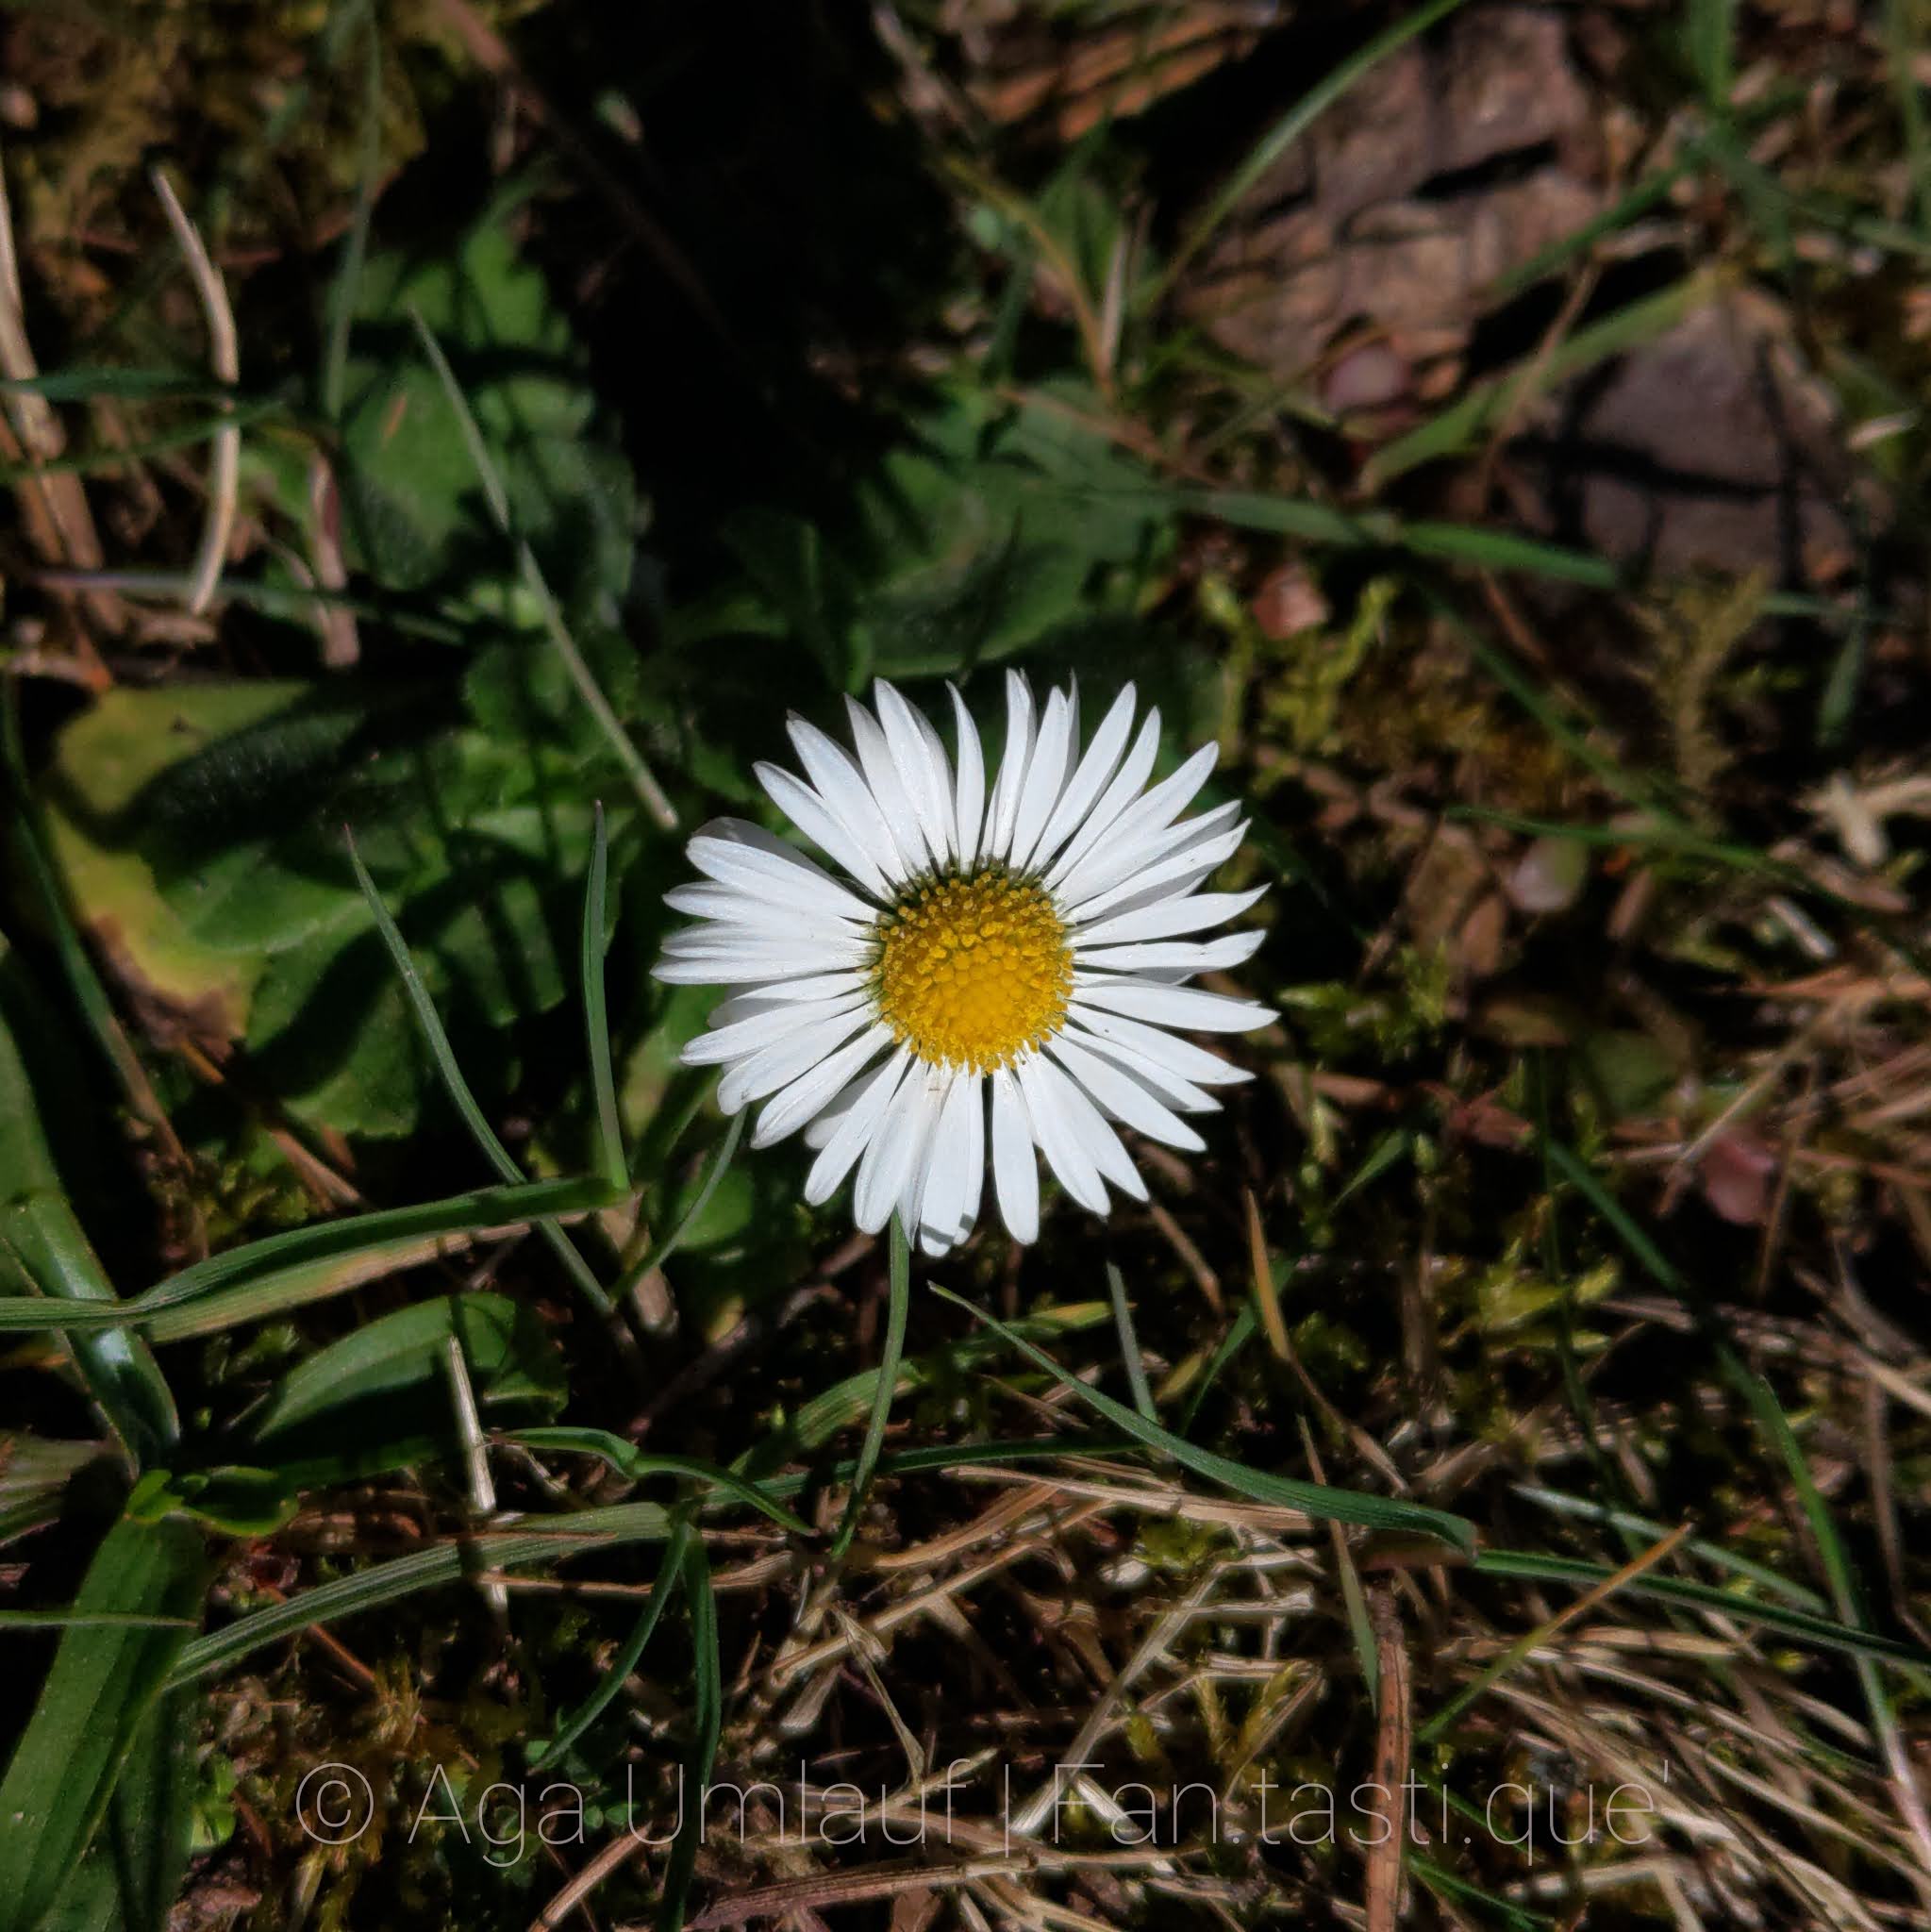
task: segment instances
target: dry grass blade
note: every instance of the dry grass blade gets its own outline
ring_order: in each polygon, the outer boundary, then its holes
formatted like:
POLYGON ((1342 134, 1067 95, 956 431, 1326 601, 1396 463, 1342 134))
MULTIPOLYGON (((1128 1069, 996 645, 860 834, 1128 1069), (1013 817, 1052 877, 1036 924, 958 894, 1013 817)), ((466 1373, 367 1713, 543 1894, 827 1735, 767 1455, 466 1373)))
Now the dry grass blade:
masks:
MULTIPOLYGON (((152 182, 187 266, 205 316, 212 372, 220 382, 232 388, 240 379, 239 339, 224 281, 165 175, 158 167, 151 172, 152 182)), ((240 475, 241 429, 230 422, 217 428, 212 441, 208 511, 184 599, 188 611, 197 615, 206 610, 218 587, 236 512, 240 475)), ((219 407, 226 413, 231 407, 225 400, 219 407)))

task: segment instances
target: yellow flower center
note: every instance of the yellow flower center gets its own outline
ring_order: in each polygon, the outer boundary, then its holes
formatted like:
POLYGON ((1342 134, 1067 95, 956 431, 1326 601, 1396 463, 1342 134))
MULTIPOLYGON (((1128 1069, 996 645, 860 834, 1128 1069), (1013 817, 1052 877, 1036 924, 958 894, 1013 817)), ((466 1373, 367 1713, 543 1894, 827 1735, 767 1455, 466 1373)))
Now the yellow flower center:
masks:
POLYGON ((985 1072, 1006 1065, 1056 1031, 1064 1015, 1073 979, 1073 947, 1047 893, 1038 885, 993 865, 970 874, 931 877, 911 887, 877 925, 880 951, 875 982, 879 1014, 899 1040, 924 1062, 985 1072))

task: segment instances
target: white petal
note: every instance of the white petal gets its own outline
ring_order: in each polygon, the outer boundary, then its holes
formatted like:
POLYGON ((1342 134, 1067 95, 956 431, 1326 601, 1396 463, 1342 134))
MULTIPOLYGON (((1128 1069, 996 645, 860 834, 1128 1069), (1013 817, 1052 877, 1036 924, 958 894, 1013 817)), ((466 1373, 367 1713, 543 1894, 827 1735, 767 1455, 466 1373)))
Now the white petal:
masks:
POLYGON ((1225 923, 1257 903, 1268 889, 1264 885, 1246 892, 1207 893, 1188 897, 1171 898, 1130 911, 1110 914, 1082 927, 1075 940, 1077 945, 1100 945, 1170 938, 1225 923))
POLYGON ((742 1017, 780 1005, 837 998, 869 987, 873 978, 869 972, 856 971, 782 979, 751 988, 745 991, 726 998, 713 1010, 708 1023, 713 1026, 730 1024, 742 1017))
POLYGON ((1047 1051, 1061 1063, 1071 1078, 1104 1108, 1150 1139, 1185 1151, 1201 1151, 1206 1144, 1200 1135, 1145 1091, 1143 1086, 1095 1054, 1090 1053, 1063 1033, 1049 1041, 1047 1051))
POLYGON ((921 1160, 936 1120, 944 1076, 941 1070, 914 1062, 861 1159, 855 1191, 854 1217, 858 1227, 866 1233, 879 1233, 893 1211, 910 1175, 921 1160))
POLYGON ((960 867, 971 867, 977 856, 985 814, 985 766, 980 738, 975 724, 956 686, 948 685, 955 711, 957 743, 955 808, 960 867))
POLYGON ((757 1014, 719 1026, 714 1020, 710 1030, 687 1042, 680 1056, 681 1063, 691 1066, 711 1064, 747 1056, 802 1028, 831 1019, 868 1002, 862 993, 843 1000, 771 1006, 757 1014))
POLYGON ((1235 814, 1222 807, 1219 820, 1208 813, 1183 826, 1174 824, 1211 773, 1218 752, 1213 744, 1205 745, 1176 772, 1146 792, 1118 818, 1107 837, 1074 864, 1056 867, 1053 888, 1065 904, 1076 905, 1157 855, 1172 851, 1224 824, 1235 814))
POLYGON ((1075 974, 1074 1001, 1079 1007, 1095 1008, 1158 1024, 1192 1031, 1243 1032, 1270 1024, 1276 1016, 1273 1009, 1197 988, 1158 984, 1133 978, 1110 980, 1075 974))
POLYGON ((1015 871, 1029 871, 1040 837, 1057 804, 1074 767, 1077 752, 1077 691, 1071 688, 1063 691, 1056 689, 1049 695, 1022 791, 1008 858, 1015 871))
POLYGON ((865 707, 848 696, 845 704, 857 752, 867 781, 902 859, 902 876, 914 875, 928 869, 935 862, 920 815, 881 725, 865 707))
POLYGON ((1013 1240, 1024 1245, 1036 1240, 1039 1228, 1039 1180, 1030 1123, 1023 1096, 1010 1072, 1002 1068, 990 1074, 990 1132, 995 1195, 1001 1219, 1013 1240))
POLYGON ((1247 961, 1258 948, 1266 935, 1257 931, 1245 931, 1205 942, 1179 941, 1149 942, 1093 948, 1076 946, 1075 958, 1080 965, 1117 971, 1149 970, 1176 971, 1190 974, 1230 969, 1247 961))
POLYGON ((1058 1084, 1055 1101, 1079 1141, 1081 1150, 1102 1175, 1136 1200, 1148 1199, 1147 1186, 1116 1133, 1080 1086, 1049 1061, 1040 1063, 1040 1074, 1058 1084))
POLYGON ((753 1148, 766 1147, 787 1137, 819 1114, 891 1040, 890 1028, 875 1024, 775 1094, 762 1111, 752 1138, 753 1148))
POLYGON ((760 952, 757 954, 676 956, 662 958, 652 967, 652 976, 662 982, 676 985, 719 986, 764 982, 791 975, 816 975, 828 971, 824 955, 802 955, 793 958, 760 952))
POLYGON ((915 1217, 921 1231, 928 1225, 948 1244, 955 1240, 965 1199, 972 1115, 983 1109, 980 1075, 968 1072, 954 1075, 934 1136, 915 1217))
POLYGON ((927 721, 889 683, 880 678, 874 682, 874 701, 894 763, 905 784, 935 864, 942 869, 956 854, 956 832, 953 822, 952 776, 941 741, 927 721))
POLYGON ((1007 729, 998 772, 993 787, 980 853, 981 861, 1001 861, 1007 857, 1032 745, 1033 728, 1033 703, 1029 687, 1017 672, 1007 674, 1007 729))
MULTIPOLYGON (((800 916, 802 908, 785 906, 768 896, 757 896, 742 887, 709 884, 690 884, 672 889, 664 894, 664 903, 674 911, 724 924, 783 932, 791 929, 787 923, 800 916)), ((854 899, 860 911, 854 915, 836 909, 836 900, 813 907, 807 916, 819 926, 828 930, 847 925, 865 932, 876 922, 876 912, 854 899)))
POLYGON ((737 928, 709 925, 674 933, 663 942, 662 957, 671 961, 741 961, 766 957, 788 962, 774 968, 772 974, 791 970, 813 972, 862 969, 876 957, 874 941, 831 933, 815 933, 807 928, 788 938, 772 937, 737 928))
POLYGON ((924 1221, 922 1208, 939 1154, 939 1143, 951 1096, 958 1083, 958 1074, 954 1070, 935 1068, 936 1080, 928 1085, 929 1120, 918 1157, 901 1189, 892 1210, 909 1241, 921 1238, 924 1221))
POLYGON ((859 1087, 808 1174, 804 1191, 806 1202, 816 1207, 827 1200, 872 1141, 912 1063, 909 1053, 902 1047, 859 1087))
MULTIPOLYGON (((1115 1040, 1107 1040, 1069 1020, 1057 1039, 1067 1040, 1120 1068, 1130 1078, 1172 1108, 1183 1112, 1207 1112, 1219 1110, 1221 1103, 1163 1061, 1115 1040)), ((1107 1016, 1120 1024, 1127 1024, 1116 1016, 1107 1016)))
POLYGON ((854 879, 882 901, 894 897, 888 876, 816 791, 792 774, 772 764, 759 761, 753 771, 766 792, 793 824, 847 871, 854 879))
POLYGON ((1044 874, 1049 888, 1065 875, 1110 829, 1141 795, 1141 789, 1152 771, 1158 753, 1160 715, 1157 708, 1149 711, 1130 752, 1095 807, 1044 874))
POLYGON ((724 885, 767 901, 858 919, 873 916, 872 909, 811 858, 757 826, 740 820, 723 819, 707 824, 691 841, 687 856, 699 871, 724 885))
POLYGON ((1122 690, 1078 763, 1032 853, 1030 862, 1035 869, 1042 869, 1076 831, 1115 772, 1131 732, 1136 695, 1130 683, 1122 690))
POLYGON ((876 801, 852 756, 822 731, 795 715, 788 720, 788 731, 809 777, 824 805, 884 876, 896 877, 899 873, 898 850, 876 801))
POLYGON ((1074 1200, 1096 1214, 1106 1215, 1111 1204, 1066 1099, 1068 1084, 1058 1069, 1036 1055, 1020 1061, 1015 1069, 1038 1144, 1057 1179, 1074 1200))
POLYGON ((1204 1087, 1241 1083, 1254 1077, 1251 1072, 1162 1028, 1083 1003, 1083 996, 1076 993, 1069 1008, 1069 1016, 1095 1035, 1175 1074, 1182 1078, 1204 1087))
POLYGON ((1061 889, 1069 919, 1092 919, 1107 911, 1140 906, 1186 890, 1224 862, 1239 847, 1246 828, 1244 821, 1217 836, 1188 844, 1155 862, 1140 862, 1124 875, 1107 884, 1102 876, 1087 896, 1074 898, 1072 885, 1061 889))
POLYGON ((949 1238, 955 1245, 969 1235, 977 1222, 983 1193, 986 1143, 987 1078, 977 1074, 971 1076, 972 1095, 967 1116, 968 1132, 958 1210, 949 1238))
POLYGON ((729 1067, 719 1081, 718 1105, 727 1114, 735 1114, 748 1102, 760 1100, 787 1086, 836 1052, 857 1032, 869 1025, 869 1008, 859 1006, 834 1017, 812 1023, 729 1067))

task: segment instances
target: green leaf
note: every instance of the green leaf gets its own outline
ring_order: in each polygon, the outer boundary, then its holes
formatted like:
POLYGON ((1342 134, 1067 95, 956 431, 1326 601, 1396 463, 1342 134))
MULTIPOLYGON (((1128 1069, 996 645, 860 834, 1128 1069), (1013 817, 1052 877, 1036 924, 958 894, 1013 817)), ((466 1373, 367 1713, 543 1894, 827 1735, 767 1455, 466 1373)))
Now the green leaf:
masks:
POLYGON ((504 1295, 479 1291, 411 1305, 366 1324, 305 1359, 282 1379, 249 1431, 255 1454, 305 1483, 363 1475, 460 1451, 446 1395, 447 1342, 457 1339, 485 1425, 506 1428, 555 1415, 569 1392, 555 1340, 532 1307, 504 1295))
POLYGON ((525 1520, 515 1529, 484 1532, 373 1564, 245 1616, 184 1646, 170 1681, 184 1684, 219 1671, 258 1648, 307 1628, 403 1601, 426 1590, 461 1582, 477 1568, 521 1569, 638 1541, 663 1541, 671 1531, 671 1516, 655 1503, 630 1503, 525 1520))
MULTIPOLYGON (((64 1304, 119 1305, 117 1296, 63 1191, 19 1040, 50 1024, 18 959, 0 937, 0 1321, 9 1312, 9 1297, 43 1298, 64 1304)), ((73 1344, 76 1364, 92 1398, 139 1467, 147 1464, 177 1440, 179 1426, 173 1397, 145 1341, 110 1331, 76 1339, 73 1344)))
POLYGON ((299 1502, 293 1486, 282 1471, 230 1465, 209 1470, 175 1473, 163 1470, 150 1471, 135 1487, 127 1499, 126 1513, 130 1521, 155 1523, 175 1514, 186 1516, 231 1536, 264 1537, 287 1524, 299 1502))
POLYGON ((141 1725, 129 1751, 101 1824, 42 1926, 42 1932, 162 1932, 180 1890, 190 1854, 195 1781, 194 1740, 199 1727, 199 1693, 190 1687, 166 1693, 141 1725))
POLYGON ((1467 1520, 1443 1511, 1340 1488, 1273 1475, 1193 1445, 1072 1375, 1016 1331, 961 1297, 935 1286, 932 1292, 964 1309, 1126 1434, 1175 1462, 1256 1501, 1297 1509, 1315 1519, 1349 1523, 1393 1533, 1419 1534, 1439 1539, 1468 1554, 1474 1549, 1474 1528, 1467 1520))
MULTIPOLYGON (((183 1647, 185 1632, 177 1627, 94 1626, 68 1630, 59 1642, 51 1670, 0 1789, 0 1932, 33 1932, 46 1918, 107 1811, 113 1792, 183 1647)), ((103 1540, 75 1600, 75 1610, 176 1617, 198 1615, 205 1584, 200 1538, 183 1524, 122 1522, 103 1540)))
POLYGON ((64 1301, 0 1302, 0 1332, 55 1330, 79 1333, 146 1325, 161 1340, 208 1332, 321 1298, 438 1255, 447 1235, 499 1229, 608 1206, 608 1191, 601 1181, 565 1178, 483 1189, 425 1203, 298 1227, 193 1264, 134 1299, 108 1307, 64 1301))

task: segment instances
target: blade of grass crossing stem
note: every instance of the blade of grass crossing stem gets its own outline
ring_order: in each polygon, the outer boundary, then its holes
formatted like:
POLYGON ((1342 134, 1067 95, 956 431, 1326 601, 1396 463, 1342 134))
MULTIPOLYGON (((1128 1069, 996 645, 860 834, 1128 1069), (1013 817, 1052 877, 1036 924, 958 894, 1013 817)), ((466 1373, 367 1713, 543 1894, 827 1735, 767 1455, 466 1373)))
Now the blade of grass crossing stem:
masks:
POLYGON ((1105 1265, 1110 1298, 1123 1357, 1136 1411, 1148 1421, 1157 1424, 1158 1416, 1150 1388, 1127 1298, 1123 1275, 1117 1265, 1109 1261, 1105 1265))
POLYGON ((909 1303, 909 1241, 899 1217, 894 1213, 891 1228, 887 1330, 878 1370, 875 1392, 846 1507, 827 1556, 835 1563, 846 1554, 855 1535, 880 1454, 903 1354, 909 1303))
POLYGON ((626 1191, 629 1182, 617 1104, 607 1009, 605 970, 605 919, 608 874, 608 833, 602 804, 595 804, 592 853, 586 890, 581 947, 581 969, 588 1051, 597 1115, 599 1141, 605 1175, 617 1193, 626 1191))
POLYGON ((626 1299, 653 1270, 659 1268, 679 1249, 685 1237, 703 1213, 730 1165, 741 1141, 749 1114, 748 1108, 731 1118, 704 1180, 686 1211, 668 1236, 659 1243, 652 1247, 624 1273, 618 1289, 619 1299, 626 1299))
MULTIPOLYGON (((344 836, 357 880, 402 982, 417 1024, 449 1097, 476 1145, 505 1182, 521 1184, 526 1176, 491 1125, 463 1075, 432 999, 402 935, 361 858, 352 833, 344 826, 344 836)), ((617 1307, 562 1229, 550 1221, 540 1224, 543 1237, 591 1307, 607 1321, 614 1315, 617 1307)), ((627 1183, 626 1174, 616 1183, 620 1193, 627 1183)), ((601 964, 599 960, 598 995, 602 1001, 601 964)))
POLYGON ((685 1558, 693 1532, 689 1517, 679 1517, 673 1526, 647 1603, 624 1644, 613 1657, 596 1688, 576 1709, 561 1722, 555 1733, 528 1764, 532 1775, 562 1757, 600 1718, 637 1667, 669 1604, 685 1580, 685 1558))
POLYGON ((1654 1567, 1688 1538, 1688 1524, 1671 1531, 1583 1594, 1509 1644, 1417 1730, 1414 1740, 1419 1744, 1432 1743, 1491 1688, 1576 1618, 1602 1604, 1654 1567))
MULTIPOLYGON (((1623 1586, 1624 1592, 1760 1624, 1796 1641, 1856 1657, 1873 1657, 1904 1667, 1921 1668, 1931 1661, 1931 1651, 1818 1615, 1740 1595, 1738 1591, 1677 1578, 1646 1574, 1623 1586)), ((1608 1565, 1597 1561, 1512 1550, 1483 1549, 1469 1565, 1475 1574, 1507 1579, 1566 1585, 1585 1590, 1593 1589, 1616 1574, 1608 1565)))
POLYGON ((664 1541, 674 1526, 668 1511, 654 1503, 626 1503, 548 1517, 526 1518, 512 1528, 481 1532, 371 1564, 247 1615, 184 1646, 169 1682, 178 1684, 213 1674, 265 1645, 312 1627, 404 1601, 426 1590, 465 1582, 481 1571, 526 1568, 634 1542, 664 1541))
POLYGON ((617 1473, 636 1483, 655 1474, 679 1474, 717 1488, 759 1511, 791 1534, 808 1539, 814 1534, 809 1525, 774 1499, 763 1487, 728 1469, 680 1454, 643 1452, 624 1439, 600 1429, 576 1425, 539 1426, 507 1433, 503 1439, 532 1449, 592 1455, 617 1473))
POLYGON ((686 1791, 698 1794, 687 1807, 668 1859, 656 1932, 683 1932, 691 1884, 704 1828, 701 1797, 714 1766, 722 1727, 723 1686, 717 1609, 703 1538, 693 1535, 687 1547, 683 1565, 685 1595, 689 1608, 693 1663, 692 1740, 687 1763, 686 1791))
POLYGON ((514 533, 507 491, 451 366, 421 313, 411 307, 408 312, 425 354, 445 392, 496 525, 513 544, 520 575, 541 612, 549 641, 651 819, 663 830, 674 830, 678 822, 675 811, 606 696, 571 635, 529 543, 514 533))
POLYGON ((201 1305, 221 1293, 260 1291, 291 1274, 437 1237, 511 1227, 560 1214, 587 1211, 608 1204, 608 1192, 602 1182, 570 1179, 487 1189, 343 1220, 314 1223, 207 1258, 126 1301, 23 1302, 0 1296, 0 1332, 64 1330, 78 1333, 141 1325, 185 1304, 201 1305))
POLYGON ((1373 38, 1331 71, 1282 117, 1232 172, 1198 220, 1190 227, 1154 288, 1151 300, 1157 304, 1172 291, 1189 261, 1213 236, 1241 198, 1313 123, 1377 64, 1459 7, 1463 0, 1430 0, 1373 38))
POLYGON ((1130 1437, 1195 1473, 1262 1504, 1291 1508, 1322 1521, 1338 1521, 1389 1532, 1430 1536, 1468 1554, 1474 1548, 1473 1527, 1466 1519, 1440 1510, 1344 1489, 1273 1475, 1205 1450, 1164 1429, 1078 1379, 1007 1324, 950 1291, 934 1286, 933 1293, 962 1308, 1130 1437))

